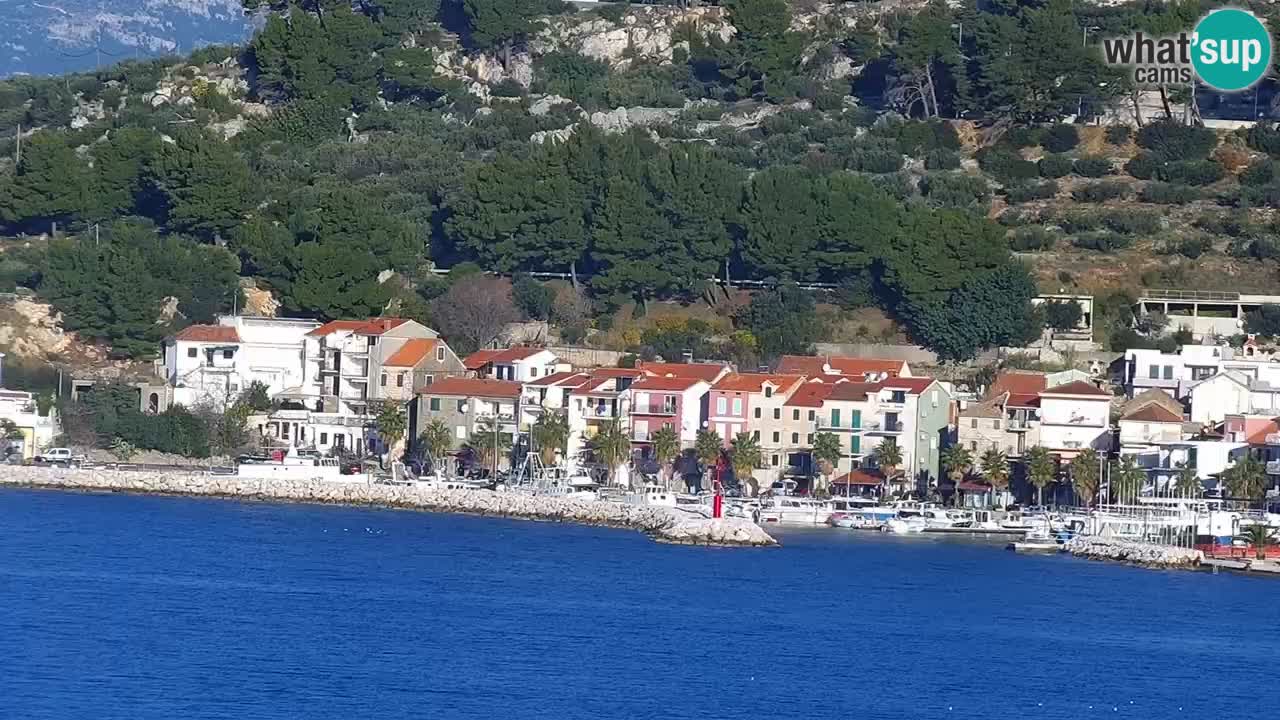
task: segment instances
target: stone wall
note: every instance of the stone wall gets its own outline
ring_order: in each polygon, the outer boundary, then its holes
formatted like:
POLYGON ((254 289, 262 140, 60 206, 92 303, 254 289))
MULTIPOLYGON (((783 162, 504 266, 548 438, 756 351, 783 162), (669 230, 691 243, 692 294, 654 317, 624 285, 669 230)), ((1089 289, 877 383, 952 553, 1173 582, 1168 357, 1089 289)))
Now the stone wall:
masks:
POLYGON ((208 496, 238 499, 374 506, 564 522, 639 530, 664 543, 727 546, 772 546, 777 542, 756 524, 742 518, 709 519, 666 508, 627 505, 595 501, 576 501, 516 493, 475 490, 439 490, 415 487, 325 480, 250 479, 221 475, 11 466, 0 466, 0 486, 131 492, 166 495, 208 496))

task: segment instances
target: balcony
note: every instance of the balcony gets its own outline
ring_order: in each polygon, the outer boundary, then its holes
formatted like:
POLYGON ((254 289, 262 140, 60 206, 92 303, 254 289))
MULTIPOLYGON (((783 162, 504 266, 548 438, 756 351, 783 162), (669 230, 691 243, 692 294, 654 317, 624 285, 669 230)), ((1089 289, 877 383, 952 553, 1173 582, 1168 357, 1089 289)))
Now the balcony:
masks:
POLYGON ((858 433, 863 431, 866 426, 860 423, 856 426, 846 425, 834 425, 827 419, 820 419, 815 422, 816 429, 821 432, 851 432, 858 433))
POLYGON ((1267 445, 1280 445, 1280 433, 1267 433, 1264 438, 1264 443, 1267 445))
POLYGON ((677 414, 677 408, 675 404, 649 404, 645 405, 632 405, 632 415, 650 415, 673 416, 677 414))
POLYGON ((903 423, 900 421, 874 421, 864 426, 866 433, 872 435, 894 435, 903 433, 903 423))
POLYGON ((1009 432, 1023 433, 1038 428, 1039 421, 1031 420, 1009 419, 1006 426, 1009 432))
POLYGON ((590 419, 600 418, 611 419, 619 417, 612 406, 588 406, 583 409, 583 416, 590 419))
POLYGON ((634 442, 649 442, 652 435, 648 430, 634 429, 631 434, 631 440, 634 442))
POLYGON ((1265 465, 1265 472, 1269 475, 1280 475, 1280 459, 1275 461, 1268 461, 1265 465))

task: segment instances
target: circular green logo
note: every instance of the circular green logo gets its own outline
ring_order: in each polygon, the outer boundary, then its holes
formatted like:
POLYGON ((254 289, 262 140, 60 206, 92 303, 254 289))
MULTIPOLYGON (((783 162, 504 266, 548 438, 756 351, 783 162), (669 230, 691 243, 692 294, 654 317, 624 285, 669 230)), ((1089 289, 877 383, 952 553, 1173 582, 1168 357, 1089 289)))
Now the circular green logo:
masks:
POLYGON ((1250 88, 1266 74, 1271 64, 1272 44, 1270 35, 1264 23, 1249 12, 1232 7, 1212 11, 1200 20, 1193 35, 1192 63, 1200 80, 1210 87, 1223 92, 1235 92, 1250 88))

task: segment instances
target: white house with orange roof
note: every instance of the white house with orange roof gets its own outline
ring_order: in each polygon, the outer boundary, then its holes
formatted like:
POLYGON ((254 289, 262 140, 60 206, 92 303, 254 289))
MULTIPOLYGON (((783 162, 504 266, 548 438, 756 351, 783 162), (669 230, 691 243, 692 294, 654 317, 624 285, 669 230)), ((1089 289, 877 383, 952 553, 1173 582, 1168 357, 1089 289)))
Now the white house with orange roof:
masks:
POLYGON ((645 376, 642 371, 628 368, 598 368, 585 371, 586 379, 576 387, 569 390, 566 412, 569 427, 568 452, 570 457, 576 457, 583 451, 589 448, 590 440, 603 426, 616 421, 630 435, 630 426, 633 383, 645 376))
POLYGON ((911 371, 906 361, 869 358, 862 358, 831 356, 809 356, 783 355, 779 361, 775 370, 779 374, 802 374, 810 377, 837 376, 857 381, 874 381, 892 377, 911 377, 911 371))
POLYGON ((533 381, 555 373, 570 370, 572 366, 563 362, 552 352, 544 348, 520 346, 496 350, 480 350, 469 355, 462 361, 468 371, 474 373, 476 377, 496 379, 523 383, 533 381))
POLYGON ((1092 448, 1100 452, 1111 450, 1112 440, 1110 417, 1112 394, 1086 381, 1078 380, 1049 388, 1040 392, 1040 444, 1051 451, 1062 460, 1068 461, 1085 449, 1092 448))

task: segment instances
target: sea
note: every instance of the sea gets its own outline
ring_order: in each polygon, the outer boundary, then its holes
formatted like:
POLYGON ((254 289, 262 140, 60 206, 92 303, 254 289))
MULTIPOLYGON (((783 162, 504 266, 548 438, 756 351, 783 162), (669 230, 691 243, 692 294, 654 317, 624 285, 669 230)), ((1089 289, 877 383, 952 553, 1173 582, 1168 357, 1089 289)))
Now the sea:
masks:
POLYGON ((1014 555, 998 543, 827 530, 781 531, 781 548, 745 550, 661 545, 633 531, 390 510, 0 489, 0 718, 39 720, 547 719, 877 718, 1020 719, 1280 717, 1274 675, 1280 664, 1280 581, 1233 575, 1147 570, 1068 558, 1014 555))

